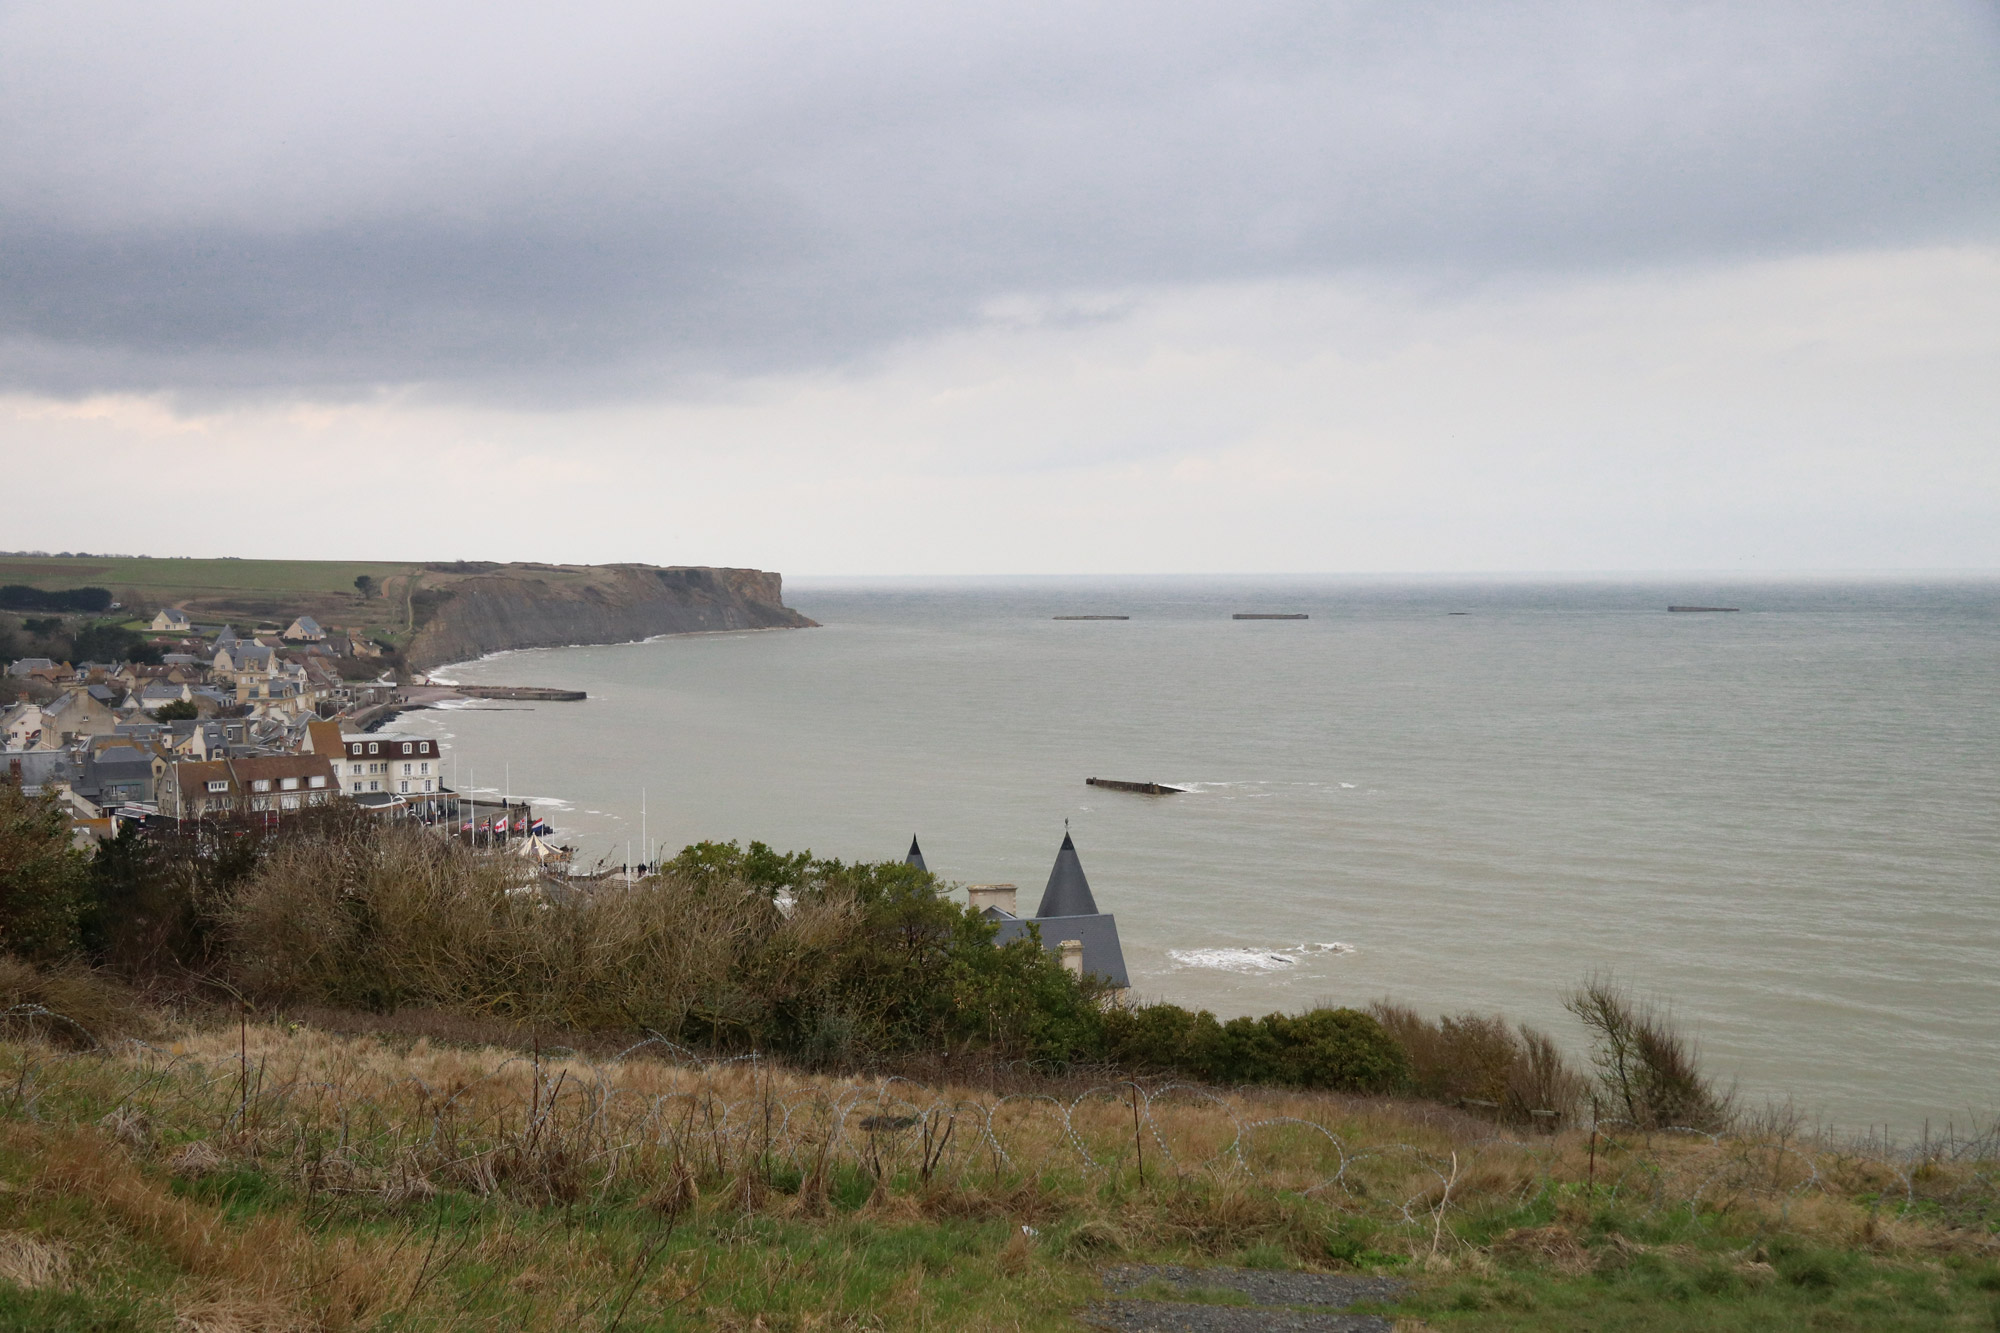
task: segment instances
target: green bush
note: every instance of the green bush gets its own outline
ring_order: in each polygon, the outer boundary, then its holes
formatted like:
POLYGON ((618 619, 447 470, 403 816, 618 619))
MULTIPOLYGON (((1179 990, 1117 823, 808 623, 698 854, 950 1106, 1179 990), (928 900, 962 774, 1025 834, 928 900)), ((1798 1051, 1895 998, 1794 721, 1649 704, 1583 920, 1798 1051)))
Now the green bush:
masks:
POLYGON ((929 873, 898 863, 852 865, 728 844, 697 844, 636 885, 616 882, 523 893, 518 861, 474 853, 415 829, 386 829, 355 837, 341 830, 295 837, 273 846, 255 870, 226 896, 221 964, 246 993, 270 1000, 300 999, 377 1008, 423 1004, 579 1029, 646 1030, 711 1049, 779 1052, 806 1063, 852 1065, 917 1053, 940 1055, 972 1050, 1059 1062, 1094 1056, 1101 1046, 1098 994, 1031 941, 995 948, 993 927, 945 896, 929 873))
POLYGON ((0 777, 0 950, 33 960, 57 960, 74 954, 79 946, 79 928, 87 896, 88 862, 71 844, 68 816, 53 792, 29 797, 19 782, 0 777))
POLYGON ((1368 1014, 1348 1008, 1317 1007, 1295 1015, 1272 1013, 1259 1018, 1239 1017, 1222 1024, 1208 1011, 1191 1012, 1173 1004, 1156 1004, 1127 1009, 1112 1009, 1104 1017, 1104 1053, 1110 1060, 1130 1069, 1180 1073, 1218 1084, 1255 1083, 1364 1092, 1390 1091, 1405 1087, 1411 1075, 1406 1055, 1380 1024, 1368 1014))

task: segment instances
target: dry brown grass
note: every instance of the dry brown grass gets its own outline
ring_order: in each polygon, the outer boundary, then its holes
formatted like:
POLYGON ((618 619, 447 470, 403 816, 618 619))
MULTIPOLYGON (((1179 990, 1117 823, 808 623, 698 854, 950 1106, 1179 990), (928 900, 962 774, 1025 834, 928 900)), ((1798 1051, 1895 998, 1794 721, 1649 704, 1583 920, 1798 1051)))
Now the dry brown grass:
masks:
POLYGON ((267 1214, 242 1225, 226 1224, 217 1209, 174 1196, 163 1184, 147 1177, 131 1157, 112 1148, 101 1133, 81 1128, 0 1126, 10 1145, 40 1159, 39 1189, 84 1197, 136 1239, 167 1254, 180 1267, 214 1285, 214 1304, 256 1328, 293 1327, 302 1319, 330 1333, 364 1325, 390 1308, 391 1292, 407 1285, 411 1261, 391 1250, 350 1237, 325 1237, 302 1229, 289 1218, 267 1214))
POLYGON ((68 1275, 70 1264, 66 1247, 42 1237, 18 1231, 0 1231, 0 1282, 31 1290, 55 1287, 61 1284, 68 1275))
MULTIPOLYGON (((1102 1256, 1163 1254, 1228 1260, 1254 1246, 1308 1267, 1328 1264, 1327 1235, 1353 1222, 1374 1251, 1403 1255, 1428 1275, 1486 1273, 1480 1218, 1536 1206, 1535 1224, 1496 1232, 1493 1256, 1563 1273, 1610 1261, 1597 1224, 1609 1205, 1650 1217, 1704 1215, 1753 1232, 1806 1236, 1912 1262, 1993 1247, 1990 1235, 1867 1198, 1962 1198, 1979 1183, 1979 1164, 1936 1160, 1917 1181, 1905 1164, 1790 1138, 1659 1134, 1496 1135, 1492 1121, 1414 1101, 1296 1092, 1153 1089, 1135 1144, 1130 1087, 1003 1097, 969 1087, 814 1075, 761 1062, 697 1063, 656 1045, 618 1059, 329 1032, 255 1022, 242 1028, 183 1029, 165 1050, 131 1046, 88 1055, 0 1045, 0 1055, 31 1066, 43 1123, 0 1120, 1 1147, 34 1160, 44 1196, 91 1200, 93 1215, 187 1273, 174 1297, 186 1327, 344 1329, 379 1321, 406 1304, 440 1321, 447 1297, 429 1271, 427 1223, 450 1198, 488 1200, 482 1222, 443 1242, 490 1274, 523 1327, 568 1327, 634 1273, 631 1251, 561 1221, 575 1212, 625 1208, 645 1228, 698 1229, 717 1264, 770 1266, 771 1283, 797 1282, 785 1252, 758 1249, 773 1225, 901 1231, 1001 1224, 978 1262, 999 1266, 1026 1289, 1050 1292, 1102 1256), (207 1199, 243 1174, 284 1184, 293 1203, 233 1224, 207 1199), (301 1222, 355 1209, 384 1229, 328 1233, 301 1222)), ((637 1286, 647 1300, 694 1299, 710 1278, 672 1255, 637 1286)))
POLYGON ((121 1037, 146 1033, 151 1017, 128 988, 109 976, 78 965, 38 967, 10 955, 0 954, 0 1012, 12 1011, 3 1024, 8 1031, 30 1033, 71 1048, 88 1048, 121 1037))

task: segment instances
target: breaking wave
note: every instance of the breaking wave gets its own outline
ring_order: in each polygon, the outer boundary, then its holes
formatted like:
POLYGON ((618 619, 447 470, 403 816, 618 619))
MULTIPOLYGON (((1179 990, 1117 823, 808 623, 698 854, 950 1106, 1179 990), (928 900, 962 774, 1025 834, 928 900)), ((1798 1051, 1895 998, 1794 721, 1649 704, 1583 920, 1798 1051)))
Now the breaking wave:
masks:
POLYGON ((1168 957, 1177 967, 1202 968, 1248 974, 1275 972, 1294 967, 1303 959, 1320 955, 1353 953, 1354 946, 1341 942, 1303 943, 1283 949, 1265 949, 1229 947, 1169 950, 1168 957))

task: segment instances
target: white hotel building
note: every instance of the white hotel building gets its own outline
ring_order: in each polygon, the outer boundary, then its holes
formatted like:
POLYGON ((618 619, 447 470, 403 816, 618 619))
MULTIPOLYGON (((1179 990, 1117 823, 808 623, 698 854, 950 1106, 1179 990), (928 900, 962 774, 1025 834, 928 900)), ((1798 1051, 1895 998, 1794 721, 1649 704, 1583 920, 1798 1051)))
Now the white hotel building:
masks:
MULTIPOLYGON (((339 751, 323 742, 333 738, 314 735, 312 749, 331 753, 343 793, 354 798, 372 794, 389 794, 420 799, 443 790, 443 768, 440 749, 436 740, 395 734, 365 734, 339 737, 339 751)), ((334 724, 314 723, 312 729, 330 728, 334 724)))

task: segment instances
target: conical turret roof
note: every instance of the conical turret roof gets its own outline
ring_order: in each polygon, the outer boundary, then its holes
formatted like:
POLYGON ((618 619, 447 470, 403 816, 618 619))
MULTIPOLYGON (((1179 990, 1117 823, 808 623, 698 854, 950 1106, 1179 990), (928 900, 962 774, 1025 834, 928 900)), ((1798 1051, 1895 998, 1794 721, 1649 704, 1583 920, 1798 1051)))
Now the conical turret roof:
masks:
POLYGON ((906 864, 912 865, 927 872, 928 868, 915 835, 913 837, 906 859, 906 864))
POLYGON ((1066 831, 1036 916, 1042 918, 1098 915, 1099 910, 1096 904, 1070 835, 1066 831))

